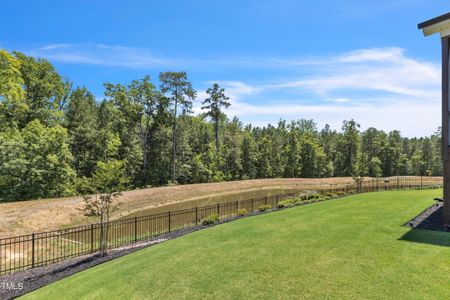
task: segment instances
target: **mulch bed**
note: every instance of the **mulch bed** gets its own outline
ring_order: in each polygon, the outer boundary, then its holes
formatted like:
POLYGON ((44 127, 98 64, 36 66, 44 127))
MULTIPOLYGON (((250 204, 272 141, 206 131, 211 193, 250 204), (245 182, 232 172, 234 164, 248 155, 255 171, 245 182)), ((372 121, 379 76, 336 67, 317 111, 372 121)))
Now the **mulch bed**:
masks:
POLYGON ((403 225, 413 228, 429 230, 450 232, 450 226, 444 225, 443 222, 443 202, 439 202, 431 206, 415 217, 403 225))

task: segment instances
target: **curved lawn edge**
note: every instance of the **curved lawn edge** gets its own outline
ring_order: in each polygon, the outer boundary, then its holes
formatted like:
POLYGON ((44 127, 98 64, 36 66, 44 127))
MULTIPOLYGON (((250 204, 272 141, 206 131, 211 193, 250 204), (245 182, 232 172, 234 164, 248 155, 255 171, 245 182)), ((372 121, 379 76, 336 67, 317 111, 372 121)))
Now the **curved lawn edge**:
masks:
POLYGON ((152 246, 164 242, 186 235, 199 230, 203 230, 208 228, 242 219, 284 210, 296 207, 345 198, 354 196, 348 193, 347 195, 325 199, 315 200, 310 201, 290 207, 277 207, 263 211, 256 211, 237 216, 227 218, 208 225, 200 225, 183 229, 176 230, 172 232, 163 234, 155 238, 145 240, 132 244, 116 248, 110 249, 107 256, 102 256, 98 253, 90 254, 78 257, 64 261, 8 275, 0 276, 0 282, 19 282, 23 283, 21 288, 12 290, 0 289, 0 293, 1 299, 12 299, 29 293, 77 273, 104 263, 152 246))
MULTIPOLYGON (((149 298, 189 296, 196 297, 266 297, 287 297, 295 295, 323 297, 331 296, 377 298, 381 295, 414 296, 418 298, 426 293, 438 296, 449 296, 447 290, 438 287, 449 277, 435 271, 441 269, 448 271, 449 248, 421 241, 416 236, 430 236, 428 231, 414 231, 415 239, 412 244, 401 238, 411 230, 401 225, 429 205, 437 191, 397 191, 355 195, 339 201, 327 202, 320 205, 281 211, 275 214, 266 214, 258 218, 250 218, 200 231, 135 253, 79 273, 28 295, 32 299, 51 299, 62 293, 69 299, 83 297, 95 298, 116 297, 149 298), (374 290, 373 283, 390 291, 384 294, 374 290)), ((450 241, 446 233, 431 233, 436 238, 450 241)))

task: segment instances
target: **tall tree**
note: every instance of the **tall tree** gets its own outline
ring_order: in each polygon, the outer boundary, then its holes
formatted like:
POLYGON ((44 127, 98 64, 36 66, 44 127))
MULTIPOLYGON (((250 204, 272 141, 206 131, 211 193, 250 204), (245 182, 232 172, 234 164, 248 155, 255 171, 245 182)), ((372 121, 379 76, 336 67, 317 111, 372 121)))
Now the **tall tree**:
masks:
POLYGON ((93 95, 85 88, 77 88, 71 93, 65 113, 66 127, 71 138, 71 148, 74 159, 74 168, 76 171, 78 176, 90 176, 94 170, 99 157, 97 154, 97 148, 98 130, 97 126, 98 108, 93 95))
POLYGON ((206 93, 210 96, 202 102, 202 109, 207 110, 206 115, 210 117, 214 123, 216 153, 216 157, 218 157, 219 151, 219 126, 220 118, 222 114, 222 107, 227 109, 230 105, 229 98, 225 94, 225 90, 218 85, 220 84, 214 83, 212 87, 207 89, 206 93))
POLYGON ((24 82, 20 70, 20 61, 5 50, 0 50, 0 130, 4 130, 9 127, 15 127, 18 123, 23 118, 29 107, 25 101, 25 93, 23 88, 24 82))
POLYGON ((243 139, 241 149, 242 147, 240 160, 242 161, 242 179, 253 179, 257 177, 256 162, 257 164, 257 151, 253 135, 251 133, 251 127, 247 126, 243 133, 243 139))
POLYGON ((20 122, 19 126, 22 128, 32 121, 38 119, 42 124, 52 126, 60 123, 63 116, 63 109, 67 103, 67 101, 71 87, 71 83, 66 79, 62 78, 51 64, 46 60, 41 58, 37 59, 19 52, 12 52, 20 63, 20 71, 24 82, 25 98, 28 109, 24 117, 20 122))
POLYGON ((132 102, 138 104, 139 110, 138 117, 140 121, 137 125, 138 132, 140 139, 142 151, 142 156, 143 160, 142 165, 142 175, 141 184, 145 186, 149 183, 149 169, 148 169, 150 157, 149 156, 151 145, 150 145, 152 130, 157 123, 156 116, 158 113, 160 106, 163 102, 164 97, 157 91, 155 86, 150 82, 150 76, 146 76, 141 80, 133 80, 129 87, 129 91, 128 93, 132 102))
POLYGON ((342 134, 339 139, 337 148, 340 149, 336 158, 336 175, 341 176, 352 176, 359 175, 360 169, 359 170, 360 157, 361 139, 359 129, 360 125, 353 120, 343 122, 342 130, 342 134))
POLYGON ((160 83, 160 89, 162 93, 167 94, 173 106, 173 118, 174 116, 173 125, 172 140, 173 144, 172 153, 172 159, 173 163, 172 168, 172 180, 176 182, 176 168, 177 148, 176 135, 177 129, 178 105, 182 106, 182 114, 190 113, 192 108, 192 103, 196 96, 196 92, 193 88, 191 82, 188 81, 186 72, 164 72, 159 75, 160 83))
POLYGON ((75 172, 71 167, 72 157, 69 146, 67 130, 59 125, 52 127, 47 127, 38 120, 34 120, 21 130, 16 129, 12 129, 5 132, 0 132, 0 199, 9 200, 17 200, 55 197, 73 195, 73 185, 75 177, 75 172))

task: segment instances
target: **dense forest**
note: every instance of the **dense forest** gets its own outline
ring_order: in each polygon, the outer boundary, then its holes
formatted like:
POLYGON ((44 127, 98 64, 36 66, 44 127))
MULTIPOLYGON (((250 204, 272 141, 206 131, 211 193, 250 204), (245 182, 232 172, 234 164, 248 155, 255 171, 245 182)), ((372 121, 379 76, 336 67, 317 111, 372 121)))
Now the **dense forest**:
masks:
POLYGON ((344 121, 341 130, 334 130, 327 125, 321 130, 314 121, 300 118, 295 121, 280 120, 277 124, 258 127, 243 123, 236 117, 229 120, 223 112, 230 104, 225 91, 217 83, 207 90, 208 98, 202 102, 204 113, 194 116, 191 109, 197 95, 185 72, 162 72, 157 81, 149 76, 126 83, 105 83, 104 101, 99 102, 85 87, 73 87, 69 80, 62 77, 48 61, 31 57, 19 52, 0 51, 0 201, 9 201, 73 195, 77 193, 78 182, 93 175, 98 166, 113 162, 128 180, 128 189, 164 185, 275 177, 318 177, 366 175, 375 177, 401 175, 441 175, 440 150, 440 132, 427 137, 415 138, 402 137, 399 131, 385 132, 371 127, 362 132, 355 120, 344 121))

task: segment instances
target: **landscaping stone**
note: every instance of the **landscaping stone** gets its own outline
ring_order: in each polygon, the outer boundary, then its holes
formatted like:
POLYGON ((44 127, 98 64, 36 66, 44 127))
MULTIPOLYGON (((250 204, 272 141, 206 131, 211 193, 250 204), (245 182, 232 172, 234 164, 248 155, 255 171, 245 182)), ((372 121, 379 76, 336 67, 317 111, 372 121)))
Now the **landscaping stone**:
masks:
POLYGON ((403 225, 413 228, 429 230, 441 231, 450 232, 450 226, 444 225, 443 222, 443 202, 438 202, 431 206, 415 217, 403 225))

